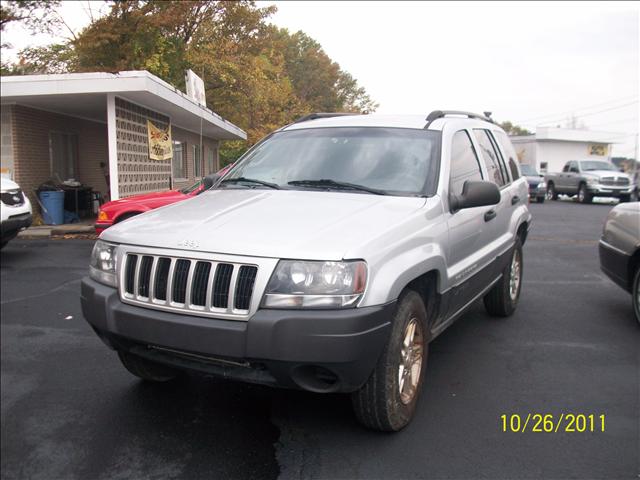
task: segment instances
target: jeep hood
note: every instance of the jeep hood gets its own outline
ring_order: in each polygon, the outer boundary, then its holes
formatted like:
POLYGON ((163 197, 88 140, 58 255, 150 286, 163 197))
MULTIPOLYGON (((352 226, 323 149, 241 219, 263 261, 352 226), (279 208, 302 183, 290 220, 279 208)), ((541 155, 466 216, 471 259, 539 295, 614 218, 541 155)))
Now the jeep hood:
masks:
POLYGON ((426 199, 417 197, 395 197, 353 193, 300 190, 224 189, 208 191, 194 198, 142 214, 107 229, 99 238, 116 243, 174 249, 186 249, 180 245, 191 244, 197 251, 262 257, 341 260, 346 252, 366 243, 388 231, 398 224, 408 220, 409 215, 425 205, 426 199))

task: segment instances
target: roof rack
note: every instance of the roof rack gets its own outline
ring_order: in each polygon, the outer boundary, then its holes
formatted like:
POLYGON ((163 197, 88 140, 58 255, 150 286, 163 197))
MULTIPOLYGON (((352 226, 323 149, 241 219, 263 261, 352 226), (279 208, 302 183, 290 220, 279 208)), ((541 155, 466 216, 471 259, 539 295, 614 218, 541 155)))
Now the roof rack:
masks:
POLYGON ((483 115, 470 112, 463 111, 447 110, 433 110, 426 118, 427 123, 423 129, 426 129, 436 120, 444 117, 448 115, 457 115, 466 116, 466 117, 495 123, 490 117, 490 112, 486 112, 483 115))
POLYGON ((344 112, 316 112, 300 117, 292 123, 299 123, 317 119, 337 117, 340 116, 346 116, 361 115, 360 113, 344 112))

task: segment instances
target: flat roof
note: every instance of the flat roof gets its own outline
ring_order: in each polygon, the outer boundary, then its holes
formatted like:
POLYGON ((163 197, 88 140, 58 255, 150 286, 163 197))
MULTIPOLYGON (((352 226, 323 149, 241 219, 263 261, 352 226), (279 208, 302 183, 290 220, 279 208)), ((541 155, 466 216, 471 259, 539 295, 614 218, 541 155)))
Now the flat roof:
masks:
POLYGON ((222 140, 246 140, 247 136, 246 132, 209 109, 201 105, 168 83, 146 71, 126 71, 113 73, 103 72, 13 76, 0 76, 0 100, 2 105, 17 104, 43 110, 106 123, 106 96, 112 94, 168 116, 176 127, 198 133, 201 127, 204 136, 222 140))
POLYGON ((621 139, 626 135, 622 133, 597 131, 581 129, 573 129, 554 127, 537 127, 535 134, 519 136, 514 136, 510 137, 513 143, 524 143, 534 141, 553 141, 572 142, 595 143, 610 144, 621 143, 621 139))

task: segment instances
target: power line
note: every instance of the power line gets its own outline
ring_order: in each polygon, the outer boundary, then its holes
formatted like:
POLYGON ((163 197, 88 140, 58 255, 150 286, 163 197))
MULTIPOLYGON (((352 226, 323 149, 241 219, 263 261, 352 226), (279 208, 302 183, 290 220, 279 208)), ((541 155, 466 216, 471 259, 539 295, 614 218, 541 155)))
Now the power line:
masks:
POLYGON ((631 117, 624 119, 611 122, 604 123, 593 125, 589 125, 589 128, 593 128, 603 126, 628 122, 635 121, 639 120, 637 116, 633 116, 635 117, 631 117))
MULTIPOLYGON (((591 116, 606 112, 615 110, 627 107, 638 103, 638 99, 634 101, 613 107, 583 114, 575 115, 575 119, 580 119, 591 116)), ((534 126, 542 126, 546 125, 550 123, 555 123, 559 121, 566 120, 566 117, 558 117, 555 119, 549 120, 539 123, 534 126)), ((533 126, 533 124, 523 124, 526 125, 533 126)))
POLYGON ((527 119, 515 121, 515 123, 525 123, 531 121, 535 121, 541 119, 560 116, 574 113, 580 110, 587 110, 609 104, 616 103, 627 100, 631 98, 637 99, 638 95, 632 95, 601 103, 583 107, 581 107, 571 110, 563 112, 541 115, 543 116, 532 117, 527 119))

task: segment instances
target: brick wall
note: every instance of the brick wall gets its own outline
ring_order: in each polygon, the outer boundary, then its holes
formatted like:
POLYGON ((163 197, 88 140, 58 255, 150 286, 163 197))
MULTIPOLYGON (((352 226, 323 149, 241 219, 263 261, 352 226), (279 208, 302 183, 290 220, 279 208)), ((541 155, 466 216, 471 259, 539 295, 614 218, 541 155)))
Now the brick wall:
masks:
POLYGON ((49 133, 52 131, 77 134, 78 140, 77 180, 106 195, 108 190, 103 171, 100 165, 101 161, 108 167, 107 128, 106 124, 43 111, 20 105, 13 105, 12 112, 14 167, 14 179, 29 196, 33 204, 37 205, 33 191, 42 183, 50 179, 51 171, 49 140, 49 133))

